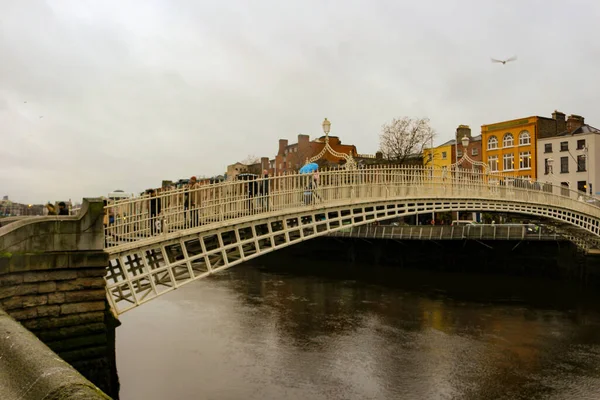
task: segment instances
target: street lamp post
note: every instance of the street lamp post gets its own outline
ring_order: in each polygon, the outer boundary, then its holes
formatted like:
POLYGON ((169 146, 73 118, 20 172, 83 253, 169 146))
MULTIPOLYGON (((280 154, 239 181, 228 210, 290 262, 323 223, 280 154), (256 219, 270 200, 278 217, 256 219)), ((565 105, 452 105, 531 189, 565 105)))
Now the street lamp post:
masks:
POLYGON ((469 155, 465 153, 467 153, 470 140, 468 136, 466 135, 465 134, 461 140, 461 141, 463 148, 463 158, 466 154, 467 156, 469 155))
MULTIPOLYGON (((461 158, 456 160, 456 162, 450 166, 450 169, 454 171, 455 180, 459 176, 458 172, 458 168, 465 162, 469 163, 472 171, 477 166, 481 168, 481 173, 484 174, 487 172, 488 165, 483 162, 474 160, 470 158, 468 154, 468 150, 470 142, 470 138, 466 135, 465 135, 460 139, 463 149, 461 158)), ((456 145, 456 153, 458 158, 458 142, 456 145)), ((459 217, 459 213, 457 211, 457 218, 459 217)))
POLYGON ((321 158, 328 152, 335 157, 344 159, 346 161, 345 168, 348 169, 356 169, 356 162, 353 157, 351 153, 349 154, 341 153, 336 151, 330 146, 329 141, 329 135, 330 131, 331 123, 326 117, 322 124, 323 131, 325 134, 325 145, 320 153, 311 158, 306 160, 306 163, 316 162, 321 158))

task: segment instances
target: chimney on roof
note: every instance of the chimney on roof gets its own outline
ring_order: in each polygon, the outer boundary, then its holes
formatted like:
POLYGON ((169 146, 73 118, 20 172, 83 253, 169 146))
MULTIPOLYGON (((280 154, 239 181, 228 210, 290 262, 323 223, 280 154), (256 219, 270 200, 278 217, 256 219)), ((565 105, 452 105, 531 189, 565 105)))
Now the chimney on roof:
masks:
POLYGON ((467 125, 459 125, 456 130, 456 139, 457 143, 460 143, 463 137, 466 136, 471 140, 472 138, 471 130, 469 126, 467 125))
POLYGON ((561 133, 567 130, 567 125, 565 119, 565 114, 559 111, 555 110, 552 114, 552 118, 556 121, 557 132, 555 133, 561 133))
POLYGON ((584 117, 577 115, 571 114, 568 118, 566 124, 568 133, 569 132, 571 132, 580 127, 584 124, 584 117))
POLYGON ((279 139, 279 148, 278 155, 283 155, 288 144, 288 140, 286 139, 279 139))

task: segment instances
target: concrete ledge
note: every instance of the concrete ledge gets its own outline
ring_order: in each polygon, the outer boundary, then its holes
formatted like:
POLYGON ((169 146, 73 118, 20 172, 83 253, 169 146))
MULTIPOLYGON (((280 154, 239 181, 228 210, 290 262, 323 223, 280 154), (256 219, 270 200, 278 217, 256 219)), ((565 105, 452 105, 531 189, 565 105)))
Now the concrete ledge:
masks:
POLYGON ((18 400, 48 400, 111 399, 107 395, 86 379, 67 363, 61 359, 34 335, 0 309, 0 399, 7 400, 18 400))
POLYGON ((45 252, 62 251, 103 250, 104 246, 103 234, 97 234, 103 231, 104 204, 102 199, 84 199, 82 206, 77 216, 51 216, 20 218, 0 227, 0 257, 9 257, 13 254, 34 252, 39 253, 45 252))

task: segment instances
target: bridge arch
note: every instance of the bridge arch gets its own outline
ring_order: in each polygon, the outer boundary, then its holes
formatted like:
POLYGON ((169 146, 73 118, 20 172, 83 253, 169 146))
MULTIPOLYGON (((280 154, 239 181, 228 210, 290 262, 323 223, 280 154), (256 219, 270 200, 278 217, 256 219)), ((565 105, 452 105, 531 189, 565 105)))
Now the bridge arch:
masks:
MULTIPOLYGON (((572 196, 566 197, 551 191, 497 184, 494 177, 472 173, 466 180, 456 176, 448 177, 448 171, 432 171, 427 180, 427 170, 411 170, 412 179, 395 179, 388 168, 376 172, 371 180, 353 178, 354 185, 344 185, 347 180, 325 182, 321 187, 323 202, 312 205, 303 205, 301 199, 305 189, 303 182, 287 182, 288 186, 280 194, 270 193, 271 201, 276 203, 278 195, 290 202, 288 207, 225 219, 222 211, 218 219, 199 226, 165 232, 157 236, 109 247, 110 260, 106 275, 108 298, 114 310, 118 315, 194 280, 200 279, 267 253, 340 230, 396 217, 435 212, 460 211, 474 211, 515 213, 546 218, 567 223, 598 236, 600 228, 600 209, 572 196), (381 176, 393 176, 382 183, 377 181, 381 176)), ((290 176, 284 178, 301 181, 307 177, 290 176)), ((248 199, 243 198, 238 206, 244 207, 248 199)))

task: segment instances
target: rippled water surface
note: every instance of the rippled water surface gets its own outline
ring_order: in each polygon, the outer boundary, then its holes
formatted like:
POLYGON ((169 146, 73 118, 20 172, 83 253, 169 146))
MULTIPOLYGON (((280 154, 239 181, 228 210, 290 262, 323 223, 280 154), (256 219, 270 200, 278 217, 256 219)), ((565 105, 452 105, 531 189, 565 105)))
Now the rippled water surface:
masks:
POLYGON ((536 280, 530 284, 520 278, 468 277, 455 274, 446 276, 431 272, 416 273, 389 269, 328 267, 299 272, 298 268, 272 270, 240 265, 218 276, 190 284, 123 315, 117 333, 117 358, 121 387, 121 399, 525 399, 600 399, 600 317, 594 299, 570 300, 579 293, 536 280))

